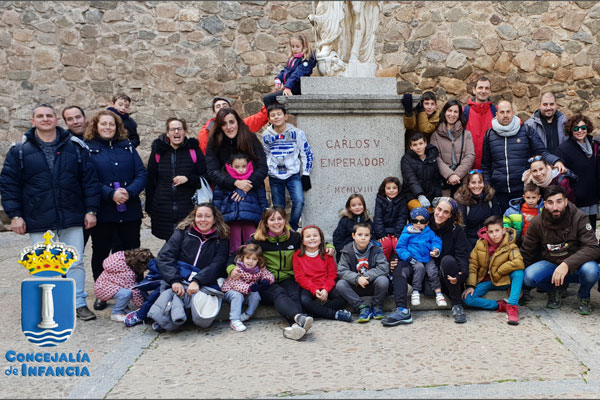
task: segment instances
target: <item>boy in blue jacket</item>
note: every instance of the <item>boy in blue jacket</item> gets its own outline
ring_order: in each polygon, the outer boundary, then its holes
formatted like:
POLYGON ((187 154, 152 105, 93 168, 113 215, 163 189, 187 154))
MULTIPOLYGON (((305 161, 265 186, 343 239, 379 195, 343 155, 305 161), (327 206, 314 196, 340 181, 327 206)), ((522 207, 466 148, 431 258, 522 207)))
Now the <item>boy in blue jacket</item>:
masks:
POLYGON ((420 304, 420 293, 422 289, 424 278, 426 274, 431 287, 434 289, 436 296, 436 304, 440 307, 448 306, 442 293, 438 270, 432 257, 437 257, 441 254, 442 244, 441 239, 429 228, 428 223, 430 216, 429 212, 424 207, 419 207, 412 210, 410 214, 411 219, 411 223, 404 228, 399 238, 396 248, 396 252, 401 259, 411 265, 413 272, 411 305, 416 306, 420 304))

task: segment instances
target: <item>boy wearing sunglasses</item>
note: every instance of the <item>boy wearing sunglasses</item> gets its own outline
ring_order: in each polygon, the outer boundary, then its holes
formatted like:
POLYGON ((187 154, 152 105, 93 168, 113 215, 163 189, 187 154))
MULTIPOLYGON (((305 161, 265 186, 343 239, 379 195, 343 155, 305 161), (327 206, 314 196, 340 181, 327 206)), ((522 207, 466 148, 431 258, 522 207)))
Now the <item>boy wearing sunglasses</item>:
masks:
POLYGON ((436 304, 440 307, 447 307, 447 302, 442 293, 438 269, 432 257, 439 257, 442 247, 442 241, 431 229, 428 225, 430 215, 426 208, 419 207, 412 210, 410 214, 411 219, 411 223, 404 228, 400 236, 396 247, 396 251, 400 259, 406 262, 411 266, 412 272, 412 285, 411 305, 416 306, 420 304, 420 293, 422 290, 425 274, 432 289, 434 289, 436 296, 436 304))

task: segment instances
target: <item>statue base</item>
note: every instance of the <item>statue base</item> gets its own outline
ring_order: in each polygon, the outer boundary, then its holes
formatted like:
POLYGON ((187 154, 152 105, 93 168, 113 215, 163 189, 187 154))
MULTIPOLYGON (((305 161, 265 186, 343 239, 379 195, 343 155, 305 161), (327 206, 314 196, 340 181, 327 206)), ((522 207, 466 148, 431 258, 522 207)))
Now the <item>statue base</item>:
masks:
POLYGON ((362 63, 350 62, 346 68, 346 77, 351 78, 376 78, 377 65, 374 63, 362 63))

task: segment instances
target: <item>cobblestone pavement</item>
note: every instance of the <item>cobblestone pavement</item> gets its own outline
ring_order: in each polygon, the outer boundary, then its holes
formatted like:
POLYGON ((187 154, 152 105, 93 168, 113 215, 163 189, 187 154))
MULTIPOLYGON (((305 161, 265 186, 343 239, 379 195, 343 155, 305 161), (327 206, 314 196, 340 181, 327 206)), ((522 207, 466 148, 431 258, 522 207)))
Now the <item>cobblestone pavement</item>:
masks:
MULTIPOLYGON (((6 361, 5 353, 10 350, 23 353, 42 351, 25 339, 20 327, 20 281, 28 276, 25 269, 16 263, 20 249, 29 244, 27 238, 8 233, 0 233, 0 304, 3 320, 0 326, 2 369, 0 397, 35 398, 105 398, 266 397, 377 398, 402 397, 425 398, 493 397, 532 398, 598 398, 600 394, 600 340, 597 333, 600 316, 600 295, 594 287, 591 303, 597 310, 585 318, 576 312, 576 285, 572 287, 561 310, 545 310, 545 296, 534 291, 532 304, 521 309, 521 325, 507 326, 505 315, 491 312, 467 310, 468 323, 461 325, 454 324, 448 310, 415 311, 413 325, 385 328, 375 321, 365 324, 318 320, 304 339, 296 343, 282 337, 285 322, 280 318, 249 320, 247 332, 233 332, 226 322, 217 322, 207 331, 188 324, 180 332, 156 334, 147 324, 129 328, 110 320, 110 308, 97 313, 98 320, 77 323, 74 335, 53 351, 77 353, 80 349, 90 356, 89 377, 40 377, 6 376, 7 367, 19 367, 20 363, 6 361)), ((162 243, 143 229, 142 243, 157 252, 162 243)), ((90 272, 87 284, 89 306, 94 299, 90 272)), ((88 244, 85 258, 88 272, 91 250, 88 244)))

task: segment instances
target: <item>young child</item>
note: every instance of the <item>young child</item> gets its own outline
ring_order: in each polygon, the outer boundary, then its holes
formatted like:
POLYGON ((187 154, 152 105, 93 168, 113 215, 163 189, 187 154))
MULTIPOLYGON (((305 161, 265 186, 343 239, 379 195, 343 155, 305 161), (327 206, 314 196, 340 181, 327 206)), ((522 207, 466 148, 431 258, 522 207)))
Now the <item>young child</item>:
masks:
MULTIPOLYGON (((242 244, 246 242, 255 231, 257 225, 261 218, 263 211, 268 208, 268 203, 266 197, 266 192, 264 186, 255 187, 247 193, 237 188, 231 191, 225 191, 219 186, 215 184, 213 195, 213 203, 216 208, 220 210, 226 223, 230 226, 230 254, 234 253, 242 244), (236 193, 241 199, 238 201, 233 197, 236 193)), ((226 172, 233 178, 237 180, 244 180, 249 178, 253 172, 253 164, 245 154, 233 154, 225 166, 226 172)))
POLYGON ((361 222, 354 225, 354 231, 352 235, 353 241, 344 246, 338 266, 338 281, 335 288, 339 293, 354 309, 358 309, 360 313, 357 322, 361 323, 370 321, 371 318, 380 320, 384 318, 383 309, 383 303, 388 291, 389 283, 388 275, 389 271, 389 265, 380 247, 371 240, 371 227, 369 223, 361 222), (372 296, 372 304, 368 305, 361 296, 372 296))
POLYGON ((225 281, 221 289, 225 294, 224 300, 230 303, 230 327, 234 330, 240 332, 247 329, 243 323, 253 316, 260 302, 261 298, 258 292, 267 288, 274 283, 274 275, 266 269, 266 262, 263 256, 261 247, 255 244, 249 244, 241 247, 238 251, 234 260, 236 266, 237 274, 233 272, 225 281), (242 306, 244 302, 248 304, 246 311, 242 314, 242 306), (232 277, 235 275, 239 276, 236 278, 232 277))
POLYGON ((294 253, 293 260, 294 277, 301 288, 300 293, 300 300, 303 307, 308 313, 319 317, 349 322, 353 321, 351 313, 343 308, 347 301, 335 290, 337 274, 337 267, 333 257, 325 253, 325 242, 324 235, 321 229, 315 225, 308 225, 301 230, 302 241, 299 250, 294 253))
POLYGON ((263 99, 264 104, 267 108, 276 102, 276 97, 282 95, 287 96, 300 94, 301 77, 306 76, 310 76, 316 64, 316 59, 312 50, 310 49, 308 41, 304 34, 299 34, 291 37, 289 42, 290 46, 290 56, 285 67, 281 71, 275 79, 275 92, 265 96, 263 99))
POLYGON ((408 131, 417 131, 422 133, 425 135, 428 142, 432 134, 437 128, 440 122, 440 112, 437 108, 437 99, 434 93, 429 90, 421 95, 419 103, 414 111, 412 107, 412 94, 406 93, 403 95, 402 102, 405 109, 404 120, 405 129, 408 131))
POLYGON ((303 131, 288 123, 288 115, 285 106, 278 104, 274 104, 268 107, 268 116, 270 125, 265 130, 262 135, 263 143, 267 161, 272 200, 274 206, 285 207, 285 190, 288 189, 292 205, 290 223, 292 229, 297 231, 304 203, 303 191, 309 190, 311 186, 310 175, 313 165, 313 154, 303 131))
POLYGON ((375 210, 373 222, 373 231, 375 239, 381 243, 384 254, 389 261, 394 252, 399 237, 402 232, 408 217, 408 211, 405 197, 400 191, 400 183, 398 178, 394 177, 386 177, 380 184, 376 198, 375 210))
POLYGON ((154 258, 150 250, 142 248, 128 250, 115 252, 106 258, 103 262, 103 271, 94 284, 94 293, 97 299, 106 302, 112 298, 116 298, 116 303, 112 309, 111 320, 123 322, 127 314, 126 309, 131 299, 137 307, 140 307, 144 301, 142 295, 138 289, 131 289, 144 278, 144 272, 149 261, 154 258))
POLYGON ((431 229, 428 225, 430 214, 425 208, 420 207, 412 210, 410 214, 411 220, 411 224, 407 225, 400 236, 396 247, 396 251, 400 259, 410 264, 413 271, 411 303, 412 306, 420 305, 420 293, 422 289, 424 278, 426 274, 430 287, 434 289, 436 297, 436 304, 440 307, 446 307, 447 303, 442 293, 438 269, 432 257, 439 257, 442 247, 442 241, 431 229))
POLYGON ((401 171, 403 180, 402 191, 407 195, 408 207, 409 211, 417 207, 425 207, 432 213, 431 202, 435 197, 440 197, 442 193, 443 179, 439 172, 437 161, 439 154, 438 149, 434 146, 427 143, 425 136, 422 133, 418 132, 413 134, 410 138, 409 150, 403 156, 401 160, 401 171))
POLYGON ((129 111, 131 103, 131 98, 124 93, 118 93, 112 97, 111 106, 106 109, 110 110, 119 116, 122 120, 123 124, 126 129, 128 133, 128 137, 135 148, 140 144, 140 139, 137 130, 137 124, 131 116, 130 118, 129 111))
POLYGON ((474 307, 501 312, 507 312, 508 324, 515 325, 519 323, 518 313, 519 309, 518 303, 523 282, 524 271, 524 262, 518 247, 515 242, 517 233, 511 228, 504 228, 502 220, 499 216, 492 216, 485 220, 484 226, 479 233, 480 238, 470 255, 469 264, 469 274, 465 284, 467 288, 462 295, 465 304, 474 307), (510 288, 510 294, 507 302, 503 300, 496 301, 485 299, 481 297, 490 290, 505 290, 510 288))
POLYGON ((523 197, 510 200, 509 207, 504 214, 503 223, 504 227, 515 229, 517 236, 517 243, 522 242, 531 221, 534 217, 541 213, 543 206, 543 202, 540 187, 531 182, 524 185, 524 192, 523 197))
POLYGON ((366 203, 363 196, 360 194, 355 193, 350 195, 345 205, 345 209, 340 212, 340 220, 336 228, 333 233, 332 241, 335 248, 337 261, 339 261, 341 254, 341 252, 345 246, 353 241, 353 234, 355 224, 364 222, 370 225, 372 223, 368 212, 366 208, 366 203))

